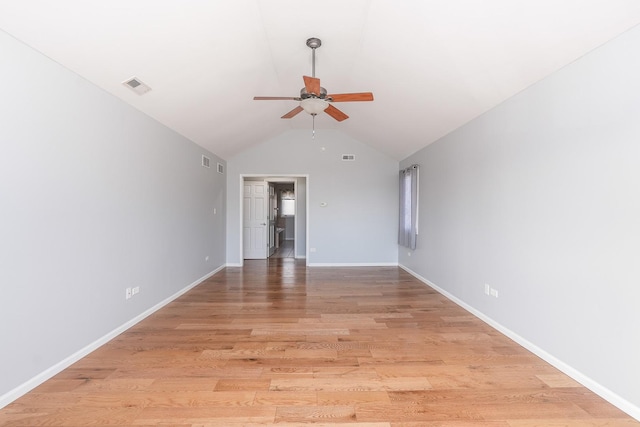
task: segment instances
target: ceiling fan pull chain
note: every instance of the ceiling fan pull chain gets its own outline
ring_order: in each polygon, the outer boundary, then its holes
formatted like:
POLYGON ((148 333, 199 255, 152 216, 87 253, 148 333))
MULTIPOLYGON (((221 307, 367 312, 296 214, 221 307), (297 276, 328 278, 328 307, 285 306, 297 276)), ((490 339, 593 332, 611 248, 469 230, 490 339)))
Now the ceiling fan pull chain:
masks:
POLYGON ((312 139, 315 139, 315 118, 316 114, 312 114, 312 139))

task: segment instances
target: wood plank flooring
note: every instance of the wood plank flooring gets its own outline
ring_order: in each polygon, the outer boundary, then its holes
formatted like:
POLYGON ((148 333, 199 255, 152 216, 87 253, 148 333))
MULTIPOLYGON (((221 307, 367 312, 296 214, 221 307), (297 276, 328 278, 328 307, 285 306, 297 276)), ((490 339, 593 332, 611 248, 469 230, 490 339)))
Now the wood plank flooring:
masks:
POLYGON ((227 268, 53 378, 0 411, 0 426, 71 426, 108 425, 206 427, 264 426, 401 427, 461 427, 640 426, 636 421, 398 268, 306 268, 303 263, 289 258, 246 262, 245 268, 227 268))

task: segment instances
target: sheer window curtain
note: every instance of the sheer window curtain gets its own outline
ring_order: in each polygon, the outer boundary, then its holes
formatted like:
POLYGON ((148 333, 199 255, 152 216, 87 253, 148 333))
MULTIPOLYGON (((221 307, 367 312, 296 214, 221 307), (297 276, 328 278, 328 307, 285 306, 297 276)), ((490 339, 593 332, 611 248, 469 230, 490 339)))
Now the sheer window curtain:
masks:
POLYGON ((399 214, 399 232, 398 243, 402 246, 412 249, 416 248, 417 237, 418 233, 418 181, 419 165, 413 165, 399 172, 400 205, 399 214))

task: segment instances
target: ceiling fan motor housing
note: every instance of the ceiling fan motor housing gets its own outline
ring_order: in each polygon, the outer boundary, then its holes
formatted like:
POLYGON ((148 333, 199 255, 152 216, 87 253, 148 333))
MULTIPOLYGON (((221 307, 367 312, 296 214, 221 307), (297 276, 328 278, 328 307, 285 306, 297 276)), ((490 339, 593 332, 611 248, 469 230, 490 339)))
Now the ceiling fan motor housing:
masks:
POLYGON ((320 94, 316 95, 312 93, 308 93, 305 87, 303 87, 300 91, 300 98, 303 99, 311 98, 315 97, 316 98, 325 99, 327 96, 327 92, 325 88, 321 87, 320 88, 320 94))

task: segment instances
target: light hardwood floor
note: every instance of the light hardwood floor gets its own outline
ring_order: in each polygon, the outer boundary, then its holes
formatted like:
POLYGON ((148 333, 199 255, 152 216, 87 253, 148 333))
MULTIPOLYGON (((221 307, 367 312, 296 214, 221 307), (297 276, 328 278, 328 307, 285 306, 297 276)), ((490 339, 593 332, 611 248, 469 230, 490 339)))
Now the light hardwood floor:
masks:
POLYGON ((639 423, 398 268, 305 268, 304 263, 290 259, 247 261, 244 268, 229 267, 18 400, 0 411, 0 426, 34 426, 45 425, 84 426, 100 424, 147 426, 297 426, 302 425, 356 427, 437 427, 488 426, 492 427, 635 426, 639 423))

